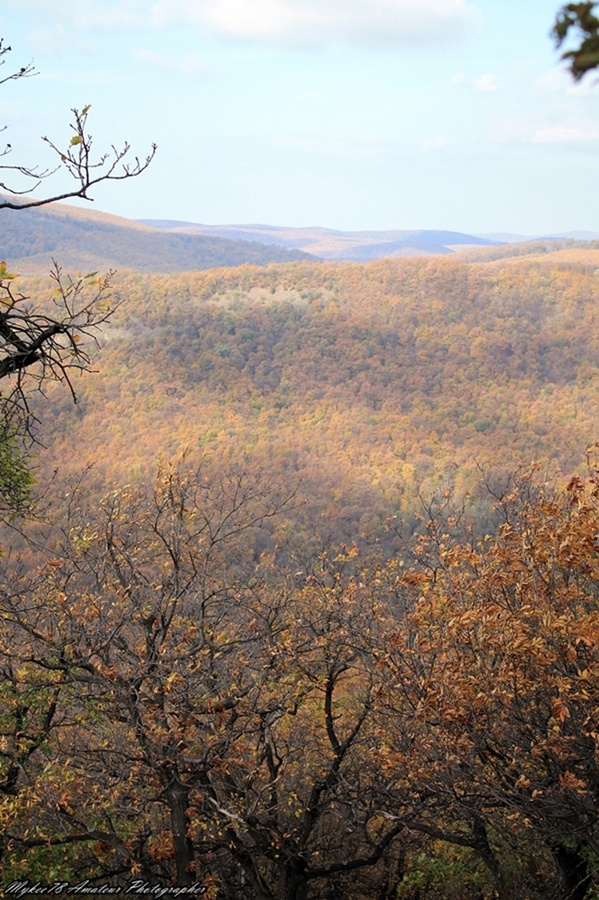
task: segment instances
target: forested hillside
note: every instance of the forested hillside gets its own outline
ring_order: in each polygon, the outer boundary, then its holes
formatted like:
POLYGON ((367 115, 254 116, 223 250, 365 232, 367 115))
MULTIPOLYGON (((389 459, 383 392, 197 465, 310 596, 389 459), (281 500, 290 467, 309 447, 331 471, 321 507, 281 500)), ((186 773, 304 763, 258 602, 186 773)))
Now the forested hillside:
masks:
MULTIPOLYGON (((30 394, 31 412, 40 414, 36 519, 4 531, 0 558, 0 817, 3 839, 2 873, 11 893, 70 882, 79 893, 187 890, 214 900, 593 900, 599 873, 599 461, 594 443, 599 413, 598 249, 568 245, 554 251, 542 245, 475 258, 383 260, 364 265, 302 262, 168 275, 126 272, 114 280, 111 315, 88 370, 71 383, 78 396, 76 407, 62 384, 42 382, 46 395, 30 394)), ((42 307, 73 295, 56 293, 56 281, 17 279, 42 307)), ((93 314, 110 315, 102 284, 93 314)), ((76 341, 63 346, 62 361, 81 353, 76 341)), ((5 297, 16 296, 4 268, 5 297)))
POLYGON ((579 466, 585 447, 594 440, 599 419, 599 353, 596 294, 599 250, 568 250, 469 263, 449 259, 382 261, 365 265, 297 264, 158 277, 128 274, 118 278, 116 296, 127 299, 104 334, 104 349, 95 361, 96 375, 76 383, 80 403, 75 410, 65 394, 51 393, 53 415, 46 418, 40 463, 45 479, 51 467, 70 474, 91 462, 93 483, 138 479, 152 467, 157 457, 189 447, 192 455, 239 462, 282 476, 305 495, 309 506, 299 513, 308 531, 317 529, 346 541, 381 534, 390 515, 412 521, 419 497, 451 485, 460 497, 476 488, 485 472, 498 479, 534 458, 567 474, 579 466))
MULTIPOLYGON (((112 121, 161 131, 144 153, 118 141, 96 155, 85 105, 58 139, 41 139, 57 168, 0 150, 13 197, 2 196, 0 280, 0 893, 7 897, 202 897, 206 900, 599 900, 599 242, 590 231, 509 244, 445 231, 381 232, 157 222, 158 229, 56 202, 89 202, 99 187, 155 172, 170 196, 136 195, 181 216, 194 209, 326 211, 348 222, 415 212, 425 221, 449 209, 454 221, 508 221, 553 223, 565 211, 592 216, 590 168, 595 136, 592 91, 570 91, 534 45, 521 4, 503 4, 501 25, 464 3, 361 3, 282 4, 245 4, 244 16, 213 15, 216 4, 184 4, 141 21, 132 3, 61 18, 51 3, 52 29, 37 4, 11 4, 17 37, 31 47, 71 48, 37 85, 52 129, 63 85, 99 86, 117 119, 102 114, 100 137, 112 121), (457 58, 448 43, 459 37, 460 74, 447 77, 457 58), (508 140, 496 141, 497 121, 507 123, 508 140)), ((567 3, 558 13, 551 34, 576 82, 599 65, 599 2, 567 3)), ((1 70, 9 124, 33 122, 11 99, 12 83, 39 74, 33 62, 1 70)), ((0 67, 12 48, 1 38, 0 67)))

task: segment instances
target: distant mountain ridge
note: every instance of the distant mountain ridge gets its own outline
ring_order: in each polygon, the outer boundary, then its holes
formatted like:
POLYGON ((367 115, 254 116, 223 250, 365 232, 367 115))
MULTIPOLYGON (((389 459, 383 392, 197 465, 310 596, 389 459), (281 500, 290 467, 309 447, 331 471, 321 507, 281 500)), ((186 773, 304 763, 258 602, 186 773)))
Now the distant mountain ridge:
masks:
POLYGON ((303 251, 274 244, 268 248, 263 242, 247 240, 233 240, 217 236, 168 232, 108 214, 57 203, 50 206, 17 211, 4 210, 0 216, 0 257, 24 274, 46 273, 55 257, 65 268, 81 270, 117 268, 160 273, 200 270, 246 264, 263 265, 275 262, 288 262, 315 258, 303 251))
POLYGON ((574 230, 576 231, 572 231, 530 236, 512 233, 500 233, 480 234, 478 237, 501 243, 528 243, 534 241, 558 241, 562 240, 589 241, 599 240, 599 232, 574 230))
POLYGON ((557 241, 592 240, 599 236, 592 232, 571 232, 533 238, 508 234, 474 235, 445 230, 430 230, 344 231, 320 227, 293 227, 264 225, 206 225, 178 220, 132 220, 85 208, 58 203, 49 206, 18 211, 4 210, 0 218, 0 258, 6 259, 10 267, 24 274, 45 274, 55 259, 68 270, 125 269, 158 273, 193 271, 250 264, 261 266, 273 263, 305 260, 364 263, 383 258, 449 255, 457 251, 511 255, 516 245, 540 241, 550 244, 557 241))
POLYGON ((444 255, 452 253, 457 248, 495 246, 505 242, 493 238, 443 230, 344 231, 319 227, 305 227, 299 228, 263 225, 206 225, 175 220, 143 219, 138 223, 175 234, 194 234, 238 240, 257 241, 270 246, 274 244, 303 251, 324 260, 365 262, 385 257, 444 255))

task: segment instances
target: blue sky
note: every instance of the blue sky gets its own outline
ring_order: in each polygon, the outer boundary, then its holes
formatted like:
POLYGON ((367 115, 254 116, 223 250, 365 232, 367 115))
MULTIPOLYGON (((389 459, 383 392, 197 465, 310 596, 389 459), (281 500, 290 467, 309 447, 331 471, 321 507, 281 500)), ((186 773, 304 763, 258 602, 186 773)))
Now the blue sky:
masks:
POLYGON ((95 208, 131 218, 169 218, 213 224, 244 223, 362 229, 440 228, 476 233, 505 231, 532 234, 578 229, 599 230, 599 85, 594 74, 576 86, 563 68, 549 34, 560 0, 253 0, 3 0, 0 10, 0 32, 13 49, 3 70, 34 60, 39 76, 1 86, 0 116, 13 149, 13 162, 44 162, 42 135, 68 143, 69 109, 91 104, 90 122, 97 150, 128 140, 140 155, 155 141, 159 154, 148 172, 135 181, 97 188, 95 208))

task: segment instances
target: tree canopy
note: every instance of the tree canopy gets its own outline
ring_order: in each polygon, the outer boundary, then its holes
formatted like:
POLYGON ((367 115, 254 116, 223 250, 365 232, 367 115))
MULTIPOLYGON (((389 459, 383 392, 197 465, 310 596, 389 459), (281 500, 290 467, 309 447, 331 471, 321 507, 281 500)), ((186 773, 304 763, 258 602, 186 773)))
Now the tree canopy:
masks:
POLYGON ((597 2, 567 3, 559 12, 552 33, 558 47, 562 46, 568 37, 574 32, 579 44, 563 54, 562 58, 569 61, 569 70, 576 81, 581 80, 587 72, 599 66, 599 19, 594 12, 597 2))

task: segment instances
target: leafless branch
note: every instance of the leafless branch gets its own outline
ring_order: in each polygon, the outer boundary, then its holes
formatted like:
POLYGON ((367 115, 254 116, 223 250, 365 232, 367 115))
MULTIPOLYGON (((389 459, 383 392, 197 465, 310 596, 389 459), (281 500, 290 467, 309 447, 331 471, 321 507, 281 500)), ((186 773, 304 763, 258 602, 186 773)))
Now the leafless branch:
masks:
POLYGON ((58 166, 41 170, 37 167, 30 168, 25 166, 0 166, 0 168, 34 180, 35 184, 20 191, 0 180, 0 188, 16 196, 28 195, 37 188, 43 180, 64 168, 74 180, 77 186, 70 190, 63 191, 41 199, 18 200, 13 197, 5 197, 0 200, 0 209, 11 209, 16 210, 44 206, 58 201, 75 198, 92 200, 88 193, 91 188, 103 182, 124 180, 138 176, 148 168, 156 153, 156 145, 152 144, 150 151, 145 157, 129 158, 130 146, 126 141, 121 148, 112 145, 111 150, 103 153, 95 160, 92 154, 93 139, 87 130, 87 123, 90 105, 86 105, 82 110, 73 109, 74 120, 70 127, 73 133, 66 147, 61 147, 47 137, 41 138, 59 158, 58 166))
POLYGON ((44 391, 48 383, 53 381, 66 382, 75 403, 77 398, 72 379, 73 370, 86 371, 91 366, 90 342, 97 343, 98 330, 110 317, 116 308, 109 299, 112 272, 99 278, 95 272, 74 279, 64 275, 60 267, 54 260, 51 276, 55 286, 52 308, 46 311, 30 306, 28 297, 14 289, 15 276, 8 272, 5 263, 0 263, 0 379, 7 379, 8 391, 0 397, 1 418, 4 431, 12 433, 16 427, 20 434, 33 438, 32 428, 37 420, 29 405, 32 391, 44 391))

